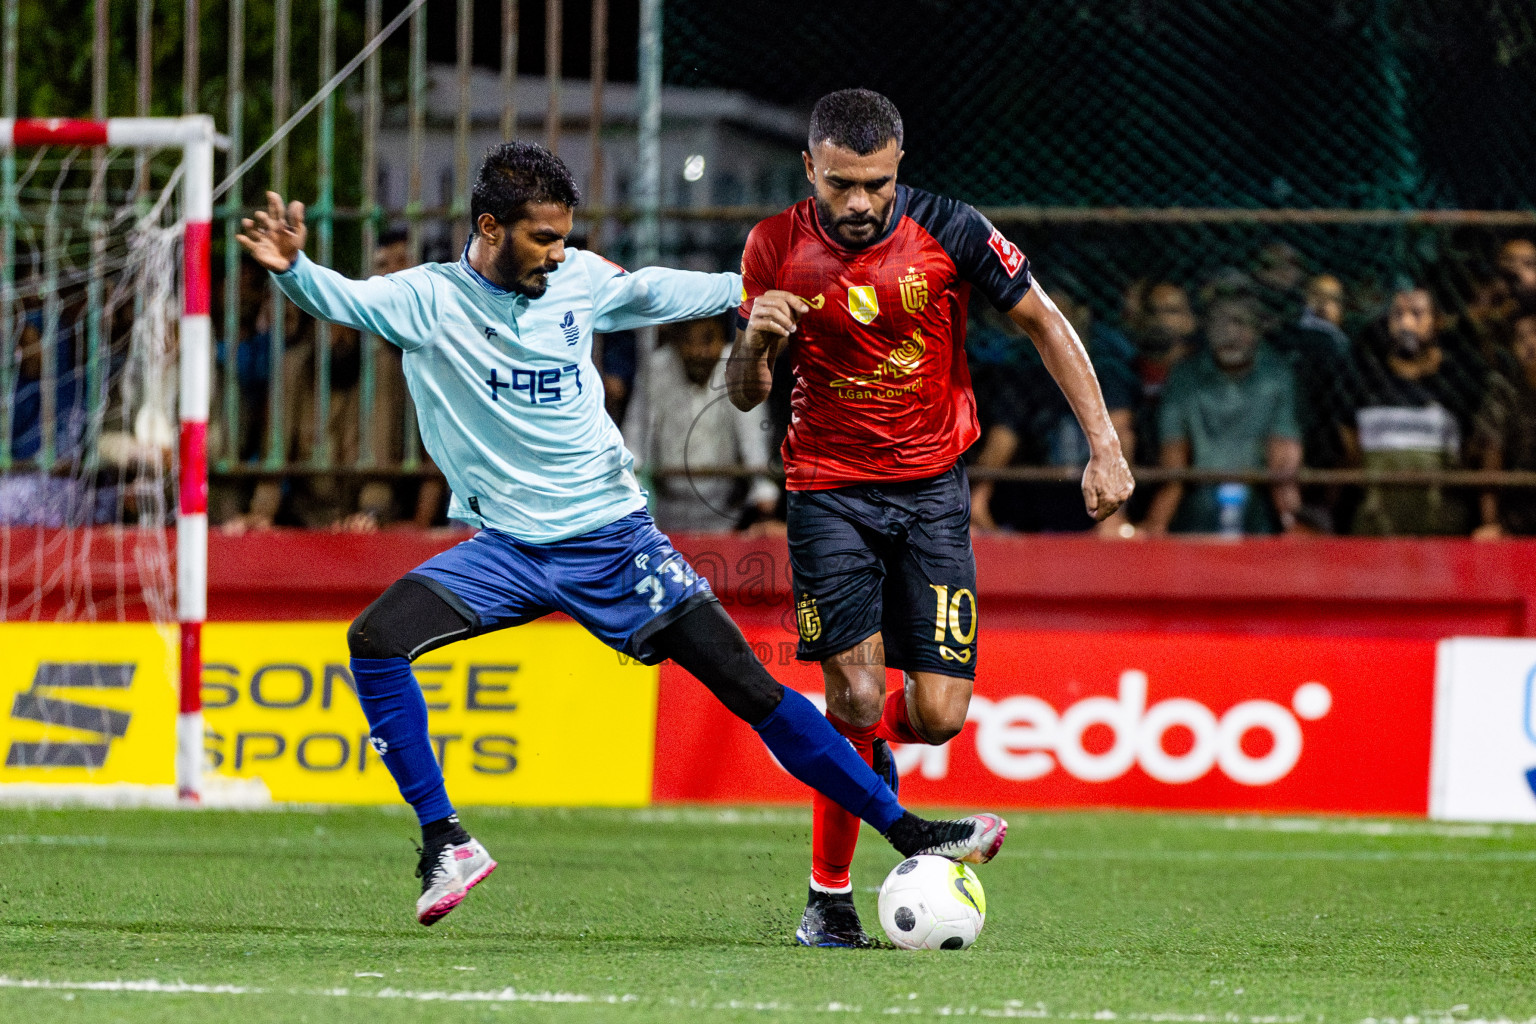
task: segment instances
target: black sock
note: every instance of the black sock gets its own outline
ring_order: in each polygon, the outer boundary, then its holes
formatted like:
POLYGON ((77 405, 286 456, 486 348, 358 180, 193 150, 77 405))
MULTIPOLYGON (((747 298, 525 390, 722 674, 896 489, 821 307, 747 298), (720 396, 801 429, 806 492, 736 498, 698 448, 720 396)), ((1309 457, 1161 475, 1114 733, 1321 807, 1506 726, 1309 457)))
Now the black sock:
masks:
POLYGON ((458 816, 454 814, 442 819, 424 824, 422 828, 422 837, 423 847, 429 849, 451 844, 457 845, 470 841, 471 836, 461 827, 458 816))
POLYGON ((904 856, 911 856, 924 849, 960 838, 970 833, 973 825, 964 821, 932 821, 921 818, 908 811, 890 827, 884 835, 894 848, 904 856))

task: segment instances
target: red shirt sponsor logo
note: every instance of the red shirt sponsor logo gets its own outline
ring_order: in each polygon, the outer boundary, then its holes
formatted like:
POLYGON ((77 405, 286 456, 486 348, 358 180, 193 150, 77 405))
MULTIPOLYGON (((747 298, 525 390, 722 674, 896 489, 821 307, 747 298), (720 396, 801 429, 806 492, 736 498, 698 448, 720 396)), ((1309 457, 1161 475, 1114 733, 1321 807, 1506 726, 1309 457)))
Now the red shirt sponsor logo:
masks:
POLYGON ((998 230, 994 229, 988 241, 988 245, 996 254, 1010 277, 1016 276, 1020 268, 1024 265, 1025 257, 1021 250, 998 230))

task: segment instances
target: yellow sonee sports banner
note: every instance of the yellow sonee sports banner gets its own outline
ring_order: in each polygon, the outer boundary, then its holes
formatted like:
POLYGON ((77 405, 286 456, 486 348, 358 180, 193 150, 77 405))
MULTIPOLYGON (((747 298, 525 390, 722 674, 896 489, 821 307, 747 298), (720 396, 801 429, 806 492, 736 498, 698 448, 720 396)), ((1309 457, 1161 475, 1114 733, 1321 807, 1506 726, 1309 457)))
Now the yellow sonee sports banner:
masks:
MULTIPOLYGON (((573 623, 535 623, 457 643, 422 656, 412 666, 428 703, 430 735, 453 800, 459 804, 644 805, 650 801, 658 670, 628 662, 573 623)), ((369 743, 367 724, 352 688, 345 637, 347 623, 213 623, 204 628, 203 696, 209 768, 215 773, 263 780, 276 801, 391 803, 400 801, 392 778, 369 743)))
POLYGON ((174 779, 175 727, 178 702, 175 684, 177 636, 174 626, 163 630, 148 624, 0 623, 0 746, 4 759, 0 766, 0 783, 25 783, 173 785, 174 779))
MULTIPOLYGON (((658 671, 621 658, 572 622, 536 623, 463 642, 424 655, 413 666, 428 703, 430 736, 455 803, 642 806, 650 801, 658 671)), ((371 745, 348 667, 344 622, 323 623, 209 623, 203 632, 205 743, 209 773, 261 781, 277 802, 393 803, 400 800, 393 781, 371 745)), ((12 711, 2 736, 7 750, 0 782, 172 783, 176 697, 166 636, 149 625, 0 624, 0 643, 8 654, 0 665, 0 698, 12 711)))

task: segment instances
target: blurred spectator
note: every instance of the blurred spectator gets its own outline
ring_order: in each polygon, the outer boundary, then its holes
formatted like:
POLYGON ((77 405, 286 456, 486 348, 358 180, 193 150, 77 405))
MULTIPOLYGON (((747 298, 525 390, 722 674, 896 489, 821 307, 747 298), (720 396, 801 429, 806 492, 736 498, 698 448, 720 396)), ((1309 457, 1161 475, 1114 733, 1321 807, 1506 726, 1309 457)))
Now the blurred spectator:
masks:
POLYGON ((765 475, 769 469, 767 411, 762 407, 743 413, 728 402, 725 391, 726 345, 731 327, 726 316, 663 326, 658 330, 658 348, 651 354, 625 419, 625 444, 636 457, 640 472, 651 478, 655 519, 663 532, 716 532, 741 526, 744 516, 763 522, 772 518, 779 498, 779 488, 762 474, 747 480, 705 475, 658 477, 661 470, 743 467, 765 475))
POLYGON ((1267 244, 1259 250, 1251 270, 1257 298, 1268 314, 1271 324, 1292 323, 1300 316, 1303 304, 1302 287, 1307 278, 1301 255, 1293 246, 1283 241, 1276 241, 1267 244))
MULTIPOLYGON (((274 446, 271 386, 271 345, 272 304, 264 288, 251 335, 243 332, 237 349, 242 435, 249 428, 250 434, 240 438, 239 452, 243 462, 258 464, 274 446)), ((280 417, 281 435, 276 439, 285 460, 295 461, 295 441, 301 398, 300 373, 312 364, 314 320, 283 299, 284 348, 280 370, 282 382, 280 417)), ((254 484, 243 512, 225 519, 221 526, 227 534, 237 535, 250 530, 272 529, 291 484, 281 479, 261 479, 254 484)))
MULTIPOLYGON (((407 424, 409 407, 400 350, 388 343, 377 340, 374 344, 375 359, 374 410, 371 418, 373 459, 376 465, 399 466, 404 456, 404 434, 407 429, 415 430, 414 423, 407 424)), ((382 481, 372 481, 364 486, 359 496, 357 516, 347 519, 344 524, 348 529, 365 530, 389 523, 396 503, 395 492, 399 490, 401 499, 409 510, 411 525, 424 529, 438 522, 446 509, 447 489, 430 457, 422 451, 421 463, 430 472, 418 481, 404 479, 394 488, 382 481)), ((380 235, 375 252, 372 269, 375 276, 395 273, 415 265, 410 256, 409 235, 404 227, 394 227, 380 235)))
POLYGON ((1164 386, 1173 367, 1192 352, 1198 326, 1187 292, 1180 286, 1162 281, 1148 288, 1140 317, 1131 324, 1137 354, 1133 360, 1139 391, 1134 425, 1136 444, 1133 463, 1143 465, 1155 465, 1159 461, 1161 448, 1158 433, 1158 410, 1164 386))
MULTIPOLYGON (((259 458, 267 409, 266 386, 268 377, 270 301, 266 273, 252 260, 244 256, 239 262, 235 337, 231 339, 222 334, 226 323, 224 309, 219 309, 212 321, 220 334, 215 344, 213 391, 210 404, 209 443, 210 459, 217 462, 248 462, 259 458), (225 417, 227 391, 236 391, 238 411, 232 433, 225 417), (224 372, 230 343, 235 345, 235 375, 233 380, 224 372)), ((210 480, 208 503, 210 523, 222 526, 239 519, 249 502, 255 485, 247 481, 218 476, 210 480)), ((222 308, 225 294, 223 286, 215 288, 215 296, 222 308)))
MULTIPOLYGON (((1295 414, 1295 379, 1287 360, 1261 342, 1262 309, 1249 293, 1227 292, 1216 295, 1207 311, 1207 347, 1172 369, 1160 408, 1161 465, 1170 468, 1293 471, 1300 465, 1302 451, 1300 431, 1295 414)), ((1301 497, 1295 484, 1279 484, 1270 488, 1272 503, 1256 496, 1252 488, 1240 483, 1185 485, 1170 482, 1157 494, 1143 527, 1151 533, 1177 532, 1267 534, 1279 527, 1288 533, 1293 528, 1301 497)))
POLYGON ((637 339, 634 331, 620 331, 594 337, 593 360, 602 374, 605 398, 605 410, 615 423, 622 424, 631 398, 637 371, 637 339))
MULTIPOLYGON (((1275 347, 1291 360, 1297 383, 1296 411, 1303 438, 1303 463, 1315 468, 1338 468, 1346 460, 1337 426, 1347 405, 1351 342, 1342 329, 1345 311, 1345 293, 1340 279, 1327 274, 1315 277, 1305 286, 1305 305, 1299 319, 1274 335, 1275 347)), ((1339 494, 1338 488, 1313 486, 1303 489, 1303 508, 1300 517, 1304 525, 1317 532, 1334 533, 1334 510, 1339 494)))
MULTIPOLYGON (((263 429, 267 414, 266 393, 270 372, 270 330, 272 307, 266 273, 250 258, 242 257, 239 267, 238 307, 235 363, 237 379, 230 381, 220 380, 220 387, 235 387, 239 394, 239 415, 234 438, 220 438, 221 449, 242 462, 259 456, 264 437, 263 429)), ((216 353, 217 367, 222 373, 229 339, 221 339, 216 353)), ((284 326, 291 330, 297 327, 297 307, 291 307, 290 321, 284 326)))
POLYGON ((50 371, 45 356, 45 334, 50 329, 39 309, 23 313, 20 334, 14 353, 14 390, 11 402, 11 458, 33 465, 0 476, 0 525, 59 527, 112 519, 99 517, 91 505, 91 492, 76 476, 60 473, 80 457, 87 421, 82 367, 76 362, 74 325, 65 321, 52 326, 53 357, 50 371))
MULTIPOLYGON (((1512 377, 1497 373, 1490 375, 1488 391, 1475 423, 1482 468, 1489 471, 1510 470, 1536 471, 1536 312, 1517 316, 1510 327, 1510 348, 1520 372, 1512 377)), ((1481 500, 1481 524, 1472 535, 1479 539, 1494 539, 1510 534, 1536 534, 1536 490, 1518 488, 1485 492, 1481 500)))
MULTIPOLYGON (((1001 468, 1015 464, 1083 468, 1089 457, 1087 441, 1065 397, 1024 335, 1016 330, 1014 344, 1023 356, 1014 386, 1004 400, 996 402, 973 464, 979 468, 1001 468)), ((1078 482, 1026 484, 977 480, 972 487, 972 523, 979 530, 1003 528, 1052 532, 1083 531, 1096 526, 1085 511, 1078 482)), ((1059 290, 1054 298, 1085 345, 1096 370, 1110 416, 1126 452, 1134 449, 1133 411, 1137 385, 1132 365, 1134 347, 1117 329, 1096 322, 1088 305, 1059 290)), ((1101 533, 1113 535, 1127 522, 1123 513, 1097 525, 1101 533)))
POLYGON ((1119 323, 1128 331, 1133 331, 1145 313, 1147 294, 1153 282, 1143 276, 1132 280, 1126 287, 1122 295, 1119 323))
POLYGON ((1508 240, 1500 249, 1498 259, 1499 272, 1508 289, 1510 295, 1521 314, 1536 313, 1536 243, 1522 238, 1508 240))
MULTIPOLYGON (((1481 369, 1466 348, 1442 344, 1438 306, 1428 289, 1411 285, 1393 294, 1380 343, 1357 346, 1353 379, 1339 429, 1350 464, 1370 469, 1430 471, 1455 468, 1462 464, 1463 446, 1482 378, 1481 369)), ((1369 486, 1354 516, 1352 533, 1363 535, 1437 535, 1465 533, 1468 525, 1465 504, 1439 486, 1369 486)))
POLYGON ((1491 278, 1472 281, 1471 295, 1463 307, 1458 325, 1460 332, 1468 344, 1492 365, 1510 369, 1512 365, 1503 357, 1510 319, 1517 307, 1502 276, 1497 274, 1491 278))
MULTIPOLYGON (((361 334, 350 326, 330 325, 330 392, 325 429, 327 457, 332 466, 356 466, 359 457, 360 377, 361 334)), ((289 517, 305 527, 370 531, 389 511, 386 488, 373 506, 363 505, 361 519, 346 514, 361 497, 357 487, 338 475, 313 475, 293 481, 289 498, 289 517)), ((318 350, 311 347, 307 364, 301 367, 296 377, 294 443, 289 460, 302 465, 318 462, 318 396, 316 390, 318 350)), ((382 486, 371 481, 362 487, 363 492, 382 486)))
POLYGON ((409 236, 407 228, 397 226, 384 230, 377 239, 372 264, 373 275, 381 276, 407 269, 413 265, 409 254, 409 236))
POLYGON ((1308 282, 1304 295, 1304 307, 1296 325, 1299 330, 1312 333, 1328 343, 1339 356, 1348 355, 1351 343, 1342 328, 1345 308, 1345 294, 1343 286, 1337 277, 1325 274, 1313 278, 1308 282))

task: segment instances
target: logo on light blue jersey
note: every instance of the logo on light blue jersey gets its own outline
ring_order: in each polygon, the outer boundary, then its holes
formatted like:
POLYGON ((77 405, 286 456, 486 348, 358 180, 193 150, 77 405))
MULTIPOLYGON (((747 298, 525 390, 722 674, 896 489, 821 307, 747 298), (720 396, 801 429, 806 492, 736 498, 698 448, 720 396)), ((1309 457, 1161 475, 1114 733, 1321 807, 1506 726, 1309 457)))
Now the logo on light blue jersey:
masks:
POLYGON ((568 346, 574 346, 579 339, 580 331, 575 322, 574 311, 567 311, 560 322, 560 326, 568 346))

